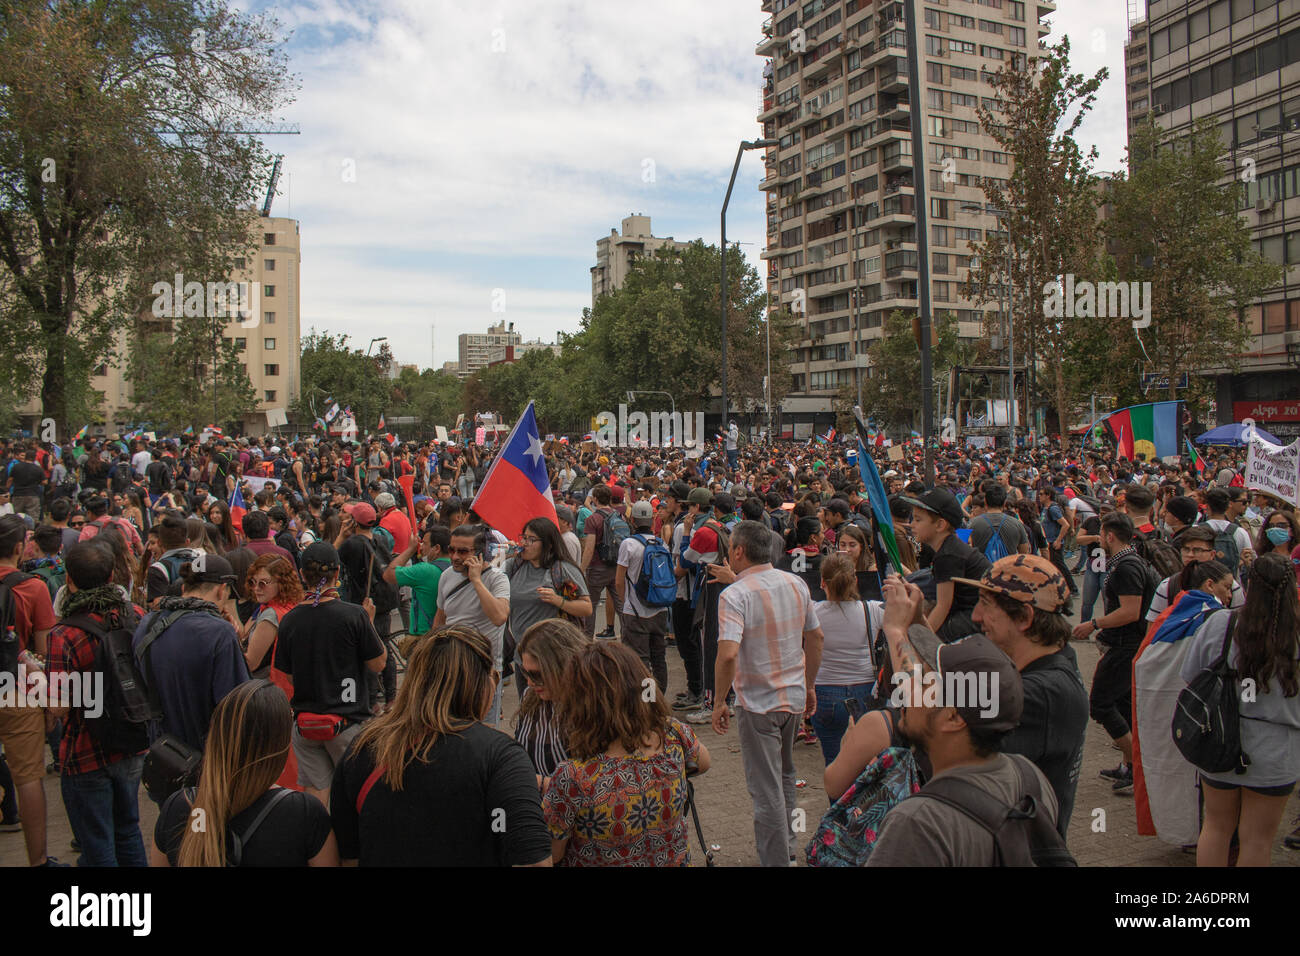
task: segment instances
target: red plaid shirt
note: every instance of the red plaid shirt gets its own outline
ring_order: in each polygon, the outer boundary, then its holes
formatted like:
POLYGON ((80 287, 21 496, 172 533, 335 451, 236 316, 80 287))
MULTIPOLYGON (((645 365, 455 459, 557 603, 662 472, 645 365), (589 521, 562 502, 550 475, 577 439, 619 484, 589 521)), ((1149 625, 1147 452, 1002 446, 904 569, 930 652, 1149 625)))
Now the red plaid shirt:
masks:
MULTIPOLYGON (((132 754, 122 753, 107 753, 100 748, 91 735, 81 707, 73 707, 65 718, 64 734, 60 746, 59 760, 64 774, 75 775, 100 770, 132 754)), ((52 681, 59 672, 89 674, 93 672, 98 639, 78 628, 60 622, 50 631, 47 673, 52 681)), ((106 687, 96 686, 93 691, 100 695, 99 706, 106 706, 106 687)), ((93 613, 89 617, 102 624, 105 615, 93 613)), ((137 606, 135 610, 138 619, 144 612, 137 606)), ((51 700, 51 706, 58 706, 60 702, 51 700)))

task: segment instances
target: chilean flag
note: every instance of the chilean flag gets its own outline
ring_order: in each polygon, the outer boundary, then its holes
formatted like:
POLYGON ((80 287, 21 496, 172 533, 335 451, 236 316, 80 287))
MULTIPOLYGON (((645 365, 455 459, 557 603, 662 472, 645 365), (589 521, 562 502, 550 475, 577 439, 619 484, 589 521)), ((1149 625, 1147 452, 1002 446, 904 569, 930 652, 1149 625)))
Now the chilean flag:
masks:
POLYGON ((536 517, 546 517, 558 525, 544 454, 535 418, 534 403, 531 401, 510 433, 500 454, 492 465, 473 502, 473 510, 485 521, 512 540, 518 540, 526 522, 536 517))
POLYGON ((241 492, 240 488, 237 484, 229 502, 229 508, 232 523, 236 530, 242 534, 242 520, 247 511, 246 504, 241 492))

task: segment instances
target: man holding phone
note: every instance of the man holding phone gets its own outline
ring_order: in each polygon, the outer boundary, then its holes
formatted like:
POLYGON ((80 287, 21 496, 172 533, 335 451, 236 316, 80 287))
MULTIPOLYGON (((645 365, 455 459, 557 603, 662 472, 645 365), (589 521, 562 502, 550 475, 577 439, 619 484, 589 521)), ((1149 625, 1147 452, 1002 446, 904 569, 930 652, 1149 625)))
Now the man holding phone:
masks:
MULTIPOLYGON (((438 578, 438 608, 433 625, 435 629, 448 624, 462 624, 475 628, 491 641, 495 666, 498 672, 502 669, 504 632, 510 609, 510 580, 504 572, 488 563, 486 559, 486 531, 481 525, 461 525, 451 531, 448 555, 452 563, 438 578)), ((492 710, 487 722, 494 724, 500 719, 502 683, 498 682, 492 710)))

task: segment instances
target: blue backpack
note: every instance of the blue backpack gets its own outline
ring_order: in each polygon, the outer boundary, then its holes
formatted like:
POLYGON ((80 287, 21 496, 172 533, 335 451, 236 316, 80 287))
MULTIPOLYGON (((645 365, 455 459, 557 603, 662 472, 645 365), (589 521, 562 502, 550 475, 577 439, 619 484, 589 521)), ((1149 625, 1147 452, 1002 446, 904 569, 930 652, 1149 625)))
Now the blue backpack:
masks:
POLYGON ((991 563, 1008 556, 1010 554, 1000 534, 1000 529, 1007 516, 1004 514, 992 534, 984 549, 984 555, 991 563))
POLYGON ((676 598, 678 586, 673 570, 671 555, 664 543, 656 537, 638 534, 630 536, 642 545, 644 549, 640 572, 635 584, 636 595, 641 604, 647 607, 667 607, 672 605, 676 598))

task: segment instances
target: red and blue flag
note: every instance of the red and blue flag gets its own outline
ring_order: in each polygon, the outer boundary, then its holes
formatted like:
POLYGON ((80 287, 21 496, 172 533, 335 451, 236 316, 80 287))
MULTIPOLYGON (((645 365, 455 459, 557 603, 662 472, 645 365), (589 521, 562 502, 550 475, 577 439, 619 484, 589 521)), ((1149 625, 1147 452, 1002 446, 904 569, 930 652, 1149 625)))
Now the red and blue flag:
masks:
POLYGON ((546 465, 546 460, 535 419, 534 404, 531 401, 510 433, 500 454, 492 465, 473 502, 473 510, 485 521, 512 540, 518 540, 525 524, 534 517, 545 517, 558 525, 546 465))
POLYGON ((247 512, 247 507, 240 488, 237 484, 228 504, 232 523, 236 530, 242 534, 242 520, 247 512))

